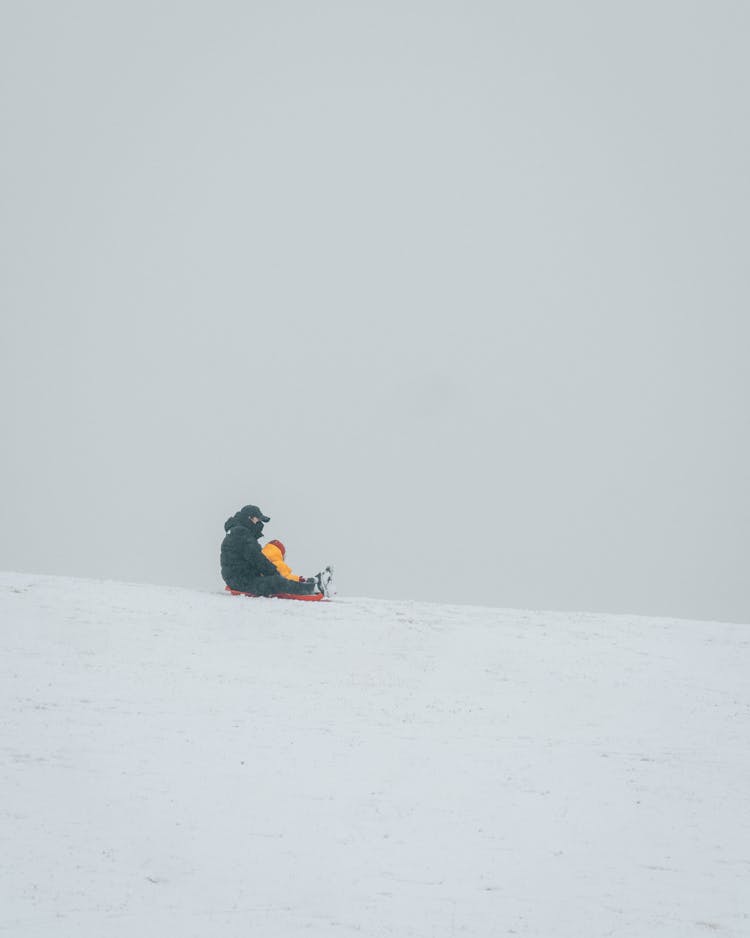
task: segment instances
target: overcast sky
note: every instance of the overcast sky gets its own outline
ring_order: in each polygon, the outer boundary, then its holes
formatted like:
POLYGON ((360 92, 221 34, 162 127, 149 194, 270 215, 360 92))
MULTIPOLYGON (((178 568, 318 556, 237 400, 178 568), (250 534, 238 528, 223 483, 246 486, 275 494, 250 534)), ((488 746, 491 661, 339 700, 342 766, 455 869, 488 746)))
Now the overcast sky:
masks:
POLYGON ((273 517, 266 533, 285 541, 293 570, 310 574, 332 560, 341 594, 750 621, 749 260, 750 238, 750 6, 742 0, 619 2, 327 2, 73 2, 7 0, 0 6, 1 340, 0 568, 219 589, 218 554, 225 518, 250 501, 273 517))

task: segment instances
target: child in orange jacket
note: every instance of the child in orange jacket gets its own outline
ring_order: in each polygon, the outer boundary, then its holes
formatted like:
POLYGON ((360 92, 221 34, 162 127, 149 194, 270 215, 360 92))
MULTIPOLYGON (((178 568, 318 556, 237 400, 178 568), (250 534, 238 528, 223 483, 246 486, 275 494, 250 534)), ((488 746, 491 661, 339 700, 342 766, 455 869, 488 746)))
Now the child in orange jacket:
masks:
POLYGON ((314 583, 318 591, 328 598, 335 592, 332 585, 333 575, 333 568, 329 565, 313 577, 305 577, 294 574, 285 562, 286 549, 283 543, 277 540, 271 540, 262 549, 262 553, 276 568, 279 574, 289 580, 302 583, 314 583))
POLYGON ((286 552, 284 544, 278 540, 271 540, 262 548, 262 552, 274 565, 280 574, 287 579, 300 582, 304 582, 308 579, 303 576, 299 576, 293 573, 289 566, 285 562, 285 554, 286 552))

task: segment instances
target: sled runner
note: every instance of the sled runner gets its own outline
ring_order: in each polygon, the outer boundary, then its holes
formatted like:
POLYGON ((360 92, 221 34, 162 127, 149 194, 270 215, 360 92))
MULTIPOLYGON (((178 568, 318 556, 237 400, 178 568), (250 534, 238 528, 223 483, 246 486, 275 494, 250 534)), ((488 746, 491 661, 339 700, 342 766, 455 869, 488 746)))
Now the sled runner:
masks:
POLYGON ((252 598, 274 598, 305 601, 330 601, 322 593, 308 594, 296 594, 280 593, 263 597, 258 594, 234 590, 225 585, 225 590, 231 594, 237 596, 244 596, 252 598))

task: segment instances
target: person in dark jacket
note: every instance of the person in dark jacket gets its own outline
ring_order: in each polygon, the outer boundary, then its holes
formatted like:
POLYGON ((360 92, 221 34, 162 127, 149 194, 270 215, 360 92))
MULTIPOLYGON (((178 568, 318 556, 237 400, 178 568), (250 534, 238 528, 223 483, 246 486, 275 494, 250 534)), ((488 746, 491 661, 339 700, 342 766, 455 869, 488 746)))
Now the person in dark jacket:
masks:
POLYGON ((262 552, 258 539, 262 535, 264 524, 270 520, 256 505, 246 505, 225 522, 226 535, 221 545, 221 573, 226 584, 231 589, 263 596, 272 596, 283 593, 290 594, 311 594, 319 591, 314 580, 299 582, 292 581, 279 574, 275 566, 262 552))

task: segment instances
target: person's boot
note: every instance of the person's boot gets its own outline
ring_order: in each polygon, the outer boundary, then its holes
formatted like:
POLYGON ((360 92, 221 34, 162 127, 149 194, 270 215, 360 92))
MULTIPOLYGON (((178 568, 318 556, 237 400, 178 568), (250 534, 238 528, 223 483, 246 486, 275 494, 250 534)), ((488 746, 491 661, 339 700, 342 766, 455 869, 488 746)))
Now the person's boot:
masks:
POLYGON ((314 578, 318 591, 322 593, 327 598, 331 597, 333 590, 332 586, 333 578, 333 567, 330 565, 325 567, 322 571, 316 574, 314 578))

